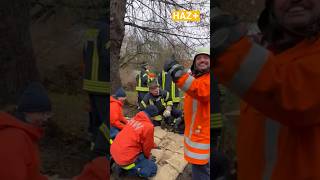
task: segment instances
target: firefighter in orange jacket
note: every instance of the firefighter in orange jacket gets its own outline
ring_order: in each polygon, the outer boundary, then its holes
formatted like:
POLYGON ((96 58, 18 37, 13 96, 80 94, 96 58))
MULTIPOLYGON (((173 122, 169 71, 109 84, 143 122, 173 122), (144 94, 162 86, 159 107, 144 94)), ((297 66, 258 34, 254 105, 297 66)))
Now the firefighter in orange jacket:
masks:
POLYGON ((128 122, 126 118, 124 117, 122 109, 124 104, 125 99, 126 101, 127 96, 123 88, 119 88, 115 93, 114 95, 110 97, 110 112, 113 112, 111 113, 110 114, 110 138, 114 139, 121 129, 125 128, 124 127, 128 122))
POLYGON ((191 67, 191 75, 185 71, 183 66, 173 59, 166 62, 163 69, 170 74, 173 80, 181 90, 185 91, 184 110, 185 119, 184 146, 185 150, 184 157, 192 166, 192 179, 210 180, 209 168, 210 146, 210 48, 199 48, 194 57, 193 63, 191 67))
POLYGON ((259 23, 262 31, 265 47, 260 46, 261 42, 256 43, 246 37, 244 29, 238 21, 230 15, 215 14, 213 20, 215 25, 214 36, 228 41, 216 41, 213 47, 217 52, 215 60, 214 72, 221 82, 243 99, 239 124, 237 148, 238 162, 238 180, 258 180, 262 179, 281 180, 288 179, 292 180, 313 179, 320 179, 320 125, 320 94, 320 73, 319 62, 320 54, 319 17, 320 0, 297 1, 267 0, 266 8, 263 12, 259 23))
POLYGON ((146 108, 135 115, 129 122, 119 133, 116 137, 111 146, 110 152, 117 166, 116 173, 119 175, 121 175, 123 171, 129 175, 133 175, 147 178, 156 175, 157 170, 157 166, 155 162, 154 156, 151 155, 151 150, 157 146, 154 142, 154 127, 150 119, 158 114, 158 110, 156 106, 152 105, 146 108))

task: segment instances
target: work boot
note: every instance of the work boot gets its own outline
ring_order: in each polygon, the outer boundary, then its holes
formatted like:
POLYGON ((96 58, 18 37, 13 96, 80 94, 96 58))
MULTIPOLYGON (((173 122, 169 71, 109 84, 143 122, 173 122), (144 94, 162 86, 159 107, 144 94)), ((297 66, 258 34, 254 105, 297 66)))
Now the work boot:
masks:
POLYGON ((120 180, 124 178, 123 177, 127 176, 127 171, 123 169, 118 165, 115 163, 114 163, 111 168, 113 173, 114 173, 115 177, 120 180))
POLYGON ((184 134, 184 125, 183 120, 180 116, 179 118, 176 118, 175 121, 174 128, 174 132, 180 134, 184 134))

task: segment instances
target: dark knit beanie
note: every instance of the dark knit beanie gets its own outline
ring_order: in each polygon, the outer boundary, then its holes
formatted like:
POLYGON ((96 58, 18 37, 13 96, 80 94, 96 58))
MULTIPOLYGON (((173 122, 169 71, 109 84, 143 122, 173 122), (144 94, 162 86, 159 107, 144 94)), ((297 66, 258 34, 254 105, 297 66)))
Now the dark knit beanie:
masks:
POLYGON ((33 83, 29 84, 22 94, 18 102, 17 110, 20 112, 42 112, 51 111, 51 102, 45 89, 39 82, 31 82, 33 83))
POLYGON ((115 97, 119 98, 120 97, 127 97, 127 96, 123 88, 120 88, 116 91, 115 96, 115 97))

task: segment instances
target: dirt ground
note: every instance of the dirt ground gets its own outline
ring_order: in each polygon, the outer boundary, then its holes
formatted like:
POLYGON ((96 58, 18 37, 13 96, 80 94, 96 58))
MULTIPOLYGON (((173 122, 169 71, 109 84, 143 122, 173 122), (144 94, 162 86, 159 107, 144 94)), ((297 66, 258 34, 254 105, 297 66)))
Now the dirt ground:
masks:
POLYGON ((49 125, 46 130, 46 134, 40 145, 42 165, 42 172, 47 175, 58 175, 62 178, 70 178, 80 173, 84 166, 90 159, 90 143, 87 136, 88 116, 84 109, 86 98, 85 94, 77 95, 71 95, 56 93, 50 93, 50 97, 53 103, 53 111, 54 115, 49 125))
POLYGON ((42 162, 42 173, 52 176, 56 175, 62 178, 70 178, 80 173, 86 163, 90 161, 90 143, 87 135, 87 131, 89 118, 86 108, 87 97, 86 93, 82 91, 82 65, 82 57, 83 35, 86 28, 81 24, 75 22, 75 18, 66 11, 60 11, 54 17, 45 22, 36 22, 31 25, 31 30, 33 45, 37 62, 37 66, 40 73, 43 84, 49 91, 49 95, 53 105, 53 111, 54 115, 46 131, 46 134, 40 145, 41 158, 42 162))

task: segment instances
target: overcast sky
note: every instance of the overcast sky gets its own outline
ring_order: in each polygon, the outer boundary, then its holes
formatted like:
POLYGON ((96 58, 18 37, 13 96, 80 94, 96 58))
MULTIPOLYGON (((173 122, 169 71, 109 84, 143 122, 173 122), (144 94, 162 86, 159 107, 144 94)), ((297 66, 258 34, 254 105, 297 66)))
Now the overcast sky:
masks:
MULTIPOLYGON (((202 39, 195 39, 184 37, 179 37, 182 41, 190 46, 195 49, 193 44, 197 44, 200 46, 201 43, 209 47, 210 43, 209 27, 210 13, 210 0, 194 0, 190 1, 182 0, 176 0, 174 1, 186 7, 186 4, 190 2, 196 4, 192 4, 192 10, 200 10, 202 17, 200 23, 180 22, 173 22, 171 18, 171 11, 177 9, 170 5, 170 9, 166 9, 164 4, 162 3, 159 4, 157 0, 132 0, 132 5, 127 5, 127 11, 125 21, 129 22, 133 22, 138 25, 142 26, 146 26, 156 28, 162 30, 166 29, 167 32, 172 33, 188 36, 199 38, 204 38, 202 39), (157 4, 152 7, 153 2, 157 2, 157 4), (149 21, 147 26, 145 21, 149 21), (131 18, 135 16, 136 19, 131 18), (154 23, 150 21, 155 21, 154 23)), ((132 27, 126 25, 126 35, 130 34, 134 32, 132 27)), ((177 37, 173 39, 178 40, 177 37)), ((178 10, 183 8, 177 8, 178 10)), ((130 0, 128 1, 130 4, 130 0)), ((173 36, 167 35, 171 37, 173 36)), ((190 6, 187 7, 190 8, 190 6)))

